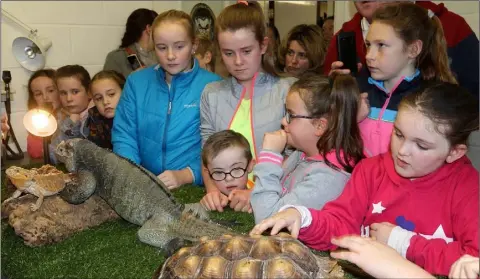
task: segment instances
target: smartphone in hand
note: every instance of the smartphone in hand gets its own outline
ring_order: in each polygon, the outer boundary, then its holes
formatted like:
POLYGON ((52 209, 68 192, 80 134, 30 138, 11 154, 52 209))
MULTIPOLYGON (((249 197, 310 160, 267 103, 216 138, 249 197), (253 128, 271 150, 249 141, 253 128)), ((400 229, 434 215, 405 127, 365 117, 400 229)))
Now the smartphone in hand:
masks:
POLYGON ((127 60, 128 60, 133 70, 134 71, 142 67, 142 64, 136 54, 131 54, 127 56, 127 60))
POLYGON ((355 32, 347 32, 343 31, 338 34, 337 39, 338 60, 343 62, 343 66, 342 69, 349 69, 352 75, 356 75, 358 71, 357 64, 356 49, 355 32))

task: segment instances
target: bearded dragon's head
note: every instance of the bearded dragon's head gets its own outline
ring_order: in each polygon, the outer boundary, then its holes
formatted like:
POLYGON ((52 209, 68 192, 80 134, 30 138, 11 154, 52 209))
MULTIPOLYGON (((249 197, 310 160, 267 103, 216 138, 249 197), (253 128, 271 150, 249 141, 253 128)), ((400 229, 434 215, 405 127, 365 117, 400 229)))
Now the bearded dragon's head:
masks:
POLYGON ((61 143, 57 145, 55 152, 56 158, 61 162, 65 164, 66 168, 69 172, 76 172, 76 169, 74 161, 74 155, 75 145, 82 139, 78 138, 75 138, 77 139, 70 139, 66 141, 62 141, 61 143))

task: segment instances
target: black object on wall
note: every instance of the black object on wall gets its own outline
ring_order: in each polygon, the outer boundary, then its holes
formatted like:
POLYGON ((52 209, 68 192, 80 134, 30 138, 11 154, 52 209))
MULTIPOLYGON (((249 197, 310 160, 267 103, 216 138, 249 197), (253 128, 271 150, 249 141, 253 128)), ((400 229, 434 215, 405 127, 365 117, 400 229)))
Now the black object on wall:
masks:
POLYGON ((11 94, 10 83, 12 79, 10 71, 2 71, 2 79, 5 85, 5 101, 2 97, 2 102, 5 102, 5 106, 8 119, 8 125, 10 126, 10 130, 6 133, 6 137, 2 138, 2 143, 4 144, 6 153, 6 158, 10 160, 15 160, 22 159, 24 156, 23 151, 22 151, 14 133, 13 128, 11 124, 11 94), (17 150, 18 151, 14 151, 9 145, 9 140, 13 141, 13 142, 17 150))

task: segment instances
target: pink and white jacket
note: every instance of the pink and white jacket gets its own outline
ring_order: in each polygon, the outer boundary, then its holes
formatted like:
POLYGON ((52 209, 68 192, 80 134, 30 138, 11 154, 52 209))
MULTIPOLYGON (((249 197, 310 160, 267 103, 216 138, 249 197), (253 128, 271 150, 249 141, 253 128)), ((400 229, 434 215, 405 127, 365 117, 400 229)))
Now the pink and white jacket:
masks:
POLYGON ((419 88, 423 82, 419 71, 417 70, 412 76, 406 77, 400 80, 398 84, 389 92, 385 88, 382 81, 377 81, 370 77, 368 77, 368 73, 364 72, 356 79, 359 86, 360 92, 367 92, 370 106, 370 113, 366 119, 359 123, 359 127, 364 144, 364 151, 367 156, 370 157, 389 151, 390 138, 393 130, 393 123, 396 117, 399 103, 403 97, 413 92, 419 88))

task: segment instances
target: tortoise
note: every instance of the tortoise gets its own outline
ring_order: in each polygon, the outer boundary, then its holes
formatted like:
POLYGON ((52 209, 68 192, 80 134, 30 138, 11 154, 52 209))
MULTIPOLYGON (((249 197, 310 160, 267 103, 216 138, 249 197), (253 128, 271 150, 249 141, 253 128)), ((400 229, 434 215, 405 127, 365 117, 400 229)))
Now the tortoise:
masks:
MULTIPOLYGON (((183 247, 166 260, 156 271, 153 278, 158 279, 181 278, 287 278, 323 278, 331 276, 330 272, 336 267, 336 262, 327 257, 319 257, 315 255, 303 244, 286 233, 273 236, 264 236, 224 235, 217 239, 201 238, 198 244, 192 247, 183 247)), ((339 272, 338 276, 343 276, 343 271, 339 272)))
POLYGON ((31 205, 31 210, 35 211, 39 209, 43 202, 44 197, 54 195, 63 190, 65 186, 66 180, 68 180, 68 176, 53 166, 47 164, 39 168, 26 169, 16 166, 9 167, 5 172, 7 176, 15 187, 17 188, 13 195, 4 201, 3 204, 19 197, 23 192, 30 193, 38 197, 36 203, 31 205))

